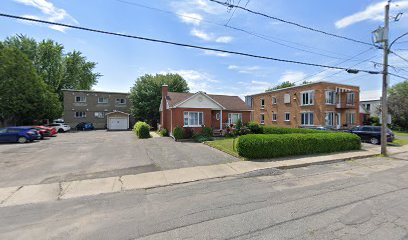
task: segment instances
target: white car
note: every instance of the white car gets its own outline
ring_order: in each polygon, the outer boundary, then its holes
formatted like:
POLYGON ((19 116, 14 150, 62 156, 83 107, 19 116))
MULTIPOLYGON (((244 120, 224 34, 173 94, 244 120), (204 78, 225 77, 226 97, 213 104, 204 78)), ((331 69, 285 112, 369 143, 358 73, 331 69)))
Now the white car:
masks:
POLYGON ((70 131, 71 127, 69 125, 62 123, 52 123, 47 126, 50 127, 54 128, 60 133, 70 131))

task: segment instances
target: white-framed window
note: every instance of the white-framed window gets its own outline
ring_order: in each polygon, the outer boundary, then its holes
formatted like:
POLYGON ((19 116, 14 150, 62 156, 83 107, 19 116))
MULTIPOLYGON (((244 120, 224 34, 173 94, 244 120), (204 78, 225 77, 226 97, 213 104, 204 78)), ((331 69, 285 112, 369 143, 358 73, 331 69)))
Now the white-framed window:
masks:
POLYGON ((371 104, 367 103, 369 104, 362 104, 363 108, 367 111, 370 111, 371 109, 371 104))
POLYGON ((106 97, 98 97, 98 99, 97 103, 102 104, 107 104, 109 101, 110 100, 106 97))
POLYGON ((277 113, 272 113, 272 121, 275 122, 277 121, 277 113))
POLYGON ((104 118, 105 116, 105 112, 95 112, 94 114, 95 118, 104 118))
POLYGON ((284 103, 286 104, 291 102, 290 95, 291 94, 284 94, 284 103))
POLYGON ((334 124, 334 119, 335 113, 333 112, 326 112, 325 115, 325 125, 328 126, 333 126, 334 124))
POLYGON ((349 112, 347 113, 346 114, 346 123, 349 125, 353 125, 357 122, 355 121, 356 113, 350 112, 349 112))
POLYGON ((216 113, 216 120, 220 120, 220 113, 216 113))
POLYGON ((203 117, 203 112, 184 112, 184 127, 200 127, 202 126, 204 122, 203 117))
POLYGON ((285 112, 285 121, 290 121, 290 112, 285 112))
POLYGON ((264 113, 261 113, 260 116, 260 124, 264 124, 265 120, 265 118, 264 113))
POLYGON ((276 97, 272 97, 272 104, 275 105, 277 104, 277 98, 276 97))
POLYGON ((231 124, 236 124, 239 118, 242 122, 242 113, 228 113, 228 123, 231 124))
POLYGON ((75 98, 75 102, 86 102, 86 96, 76 96, 75 98))
POLYGON ((262 110, 265 106, 265 100, 263 98, 260 100, 261 106, 262 110))
POLYGON ((121 105, 126 104, 126 99, 124 98, 116 98, 116 102, 115 100, 116 104, 120 104, 121 105))
POLYGON ((85 118, 86 116, 86 112, 81 111, 79 112, 75 112, 75 116, 73 117, 78 118, 85 118))
POLYGON ((347 99, 346 103, 349 105, 354 105, 355 97, 355 96, 354 92, 349 92, 351 93, 347 93, 347 97, 346 101, 347 99))
POLYGON ((309 91, 301 92, 301 105, 314 105, 314 90, 309 91))
POLYGON ((305 112, 301 113, 301 125, 306 126, 310 126, 314 125, 314 113, 312 112, 305 112))
POLYGON ((325 92, 326 102, 325 100, 326 104, 333 104, 331 105, 335 104, 335 102, 336 92, 332 90, 328 90, 325 92))

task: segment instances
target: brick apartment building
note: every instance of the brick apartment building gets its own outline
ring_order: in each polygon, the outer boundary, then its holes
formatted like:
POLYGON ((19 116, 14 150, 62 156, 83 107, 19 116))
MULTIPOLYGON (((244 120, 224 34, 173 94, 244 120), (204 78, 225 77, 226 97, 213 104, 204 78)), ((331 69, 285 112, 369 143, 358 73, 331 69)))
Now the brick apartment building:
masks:
POLYGON ((81 122, 88 122, 93 123, 95 128, 99 129, 122 130, 129 129, 131 125, 132 127, 134 122, 132 118, 129 114, 130 112, 130 104, 128 98, 129 94, 127 93, 93 91, 78 90, 63 90, 64 101, 63 99, 64 110, 63 117, 66 123, 73 127, 74 127, 81 122))
POLYGON ((359 87, 355 86, 325 82, 316 82, 307 84, 246 96, 246 102, 253 110, 252 120, 265 125, 296 128, 301 127, 312 127, 321 126, 329 128, 349 128, 359 123, 359 87))

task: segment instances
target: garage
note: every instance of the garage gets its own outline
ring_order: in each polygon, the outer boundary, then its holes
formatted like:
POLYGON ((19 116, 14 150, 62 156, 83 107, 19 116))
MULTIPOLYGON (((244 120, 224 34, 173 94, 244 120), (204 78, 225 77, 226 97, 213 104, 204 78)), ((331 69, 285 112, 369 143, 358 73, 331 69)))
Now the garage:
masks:
POLYGON ((128 130, 129 128, 129 114, 124 112, 116 111, 117 112, 112 112, 107 114, 107 129, 110 130, 128 130))

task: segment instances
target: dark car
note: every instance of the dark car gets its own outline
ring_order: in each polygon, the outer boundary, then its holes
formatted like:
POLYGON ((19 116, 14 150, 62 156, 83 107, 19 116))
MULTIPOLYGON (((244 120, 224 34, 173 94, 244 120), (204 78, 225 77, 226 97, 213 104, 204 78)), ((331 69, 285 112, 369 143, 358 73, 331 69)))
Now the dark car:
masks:
MULTIPOLYGON (((351 133, 353 133, 359 136, 363 142, 369 142, 373 144, 380 144, 381 142, 381 127, 379 126, 358 126, 351 129, 351 133)), ((395 136, 393 132, 389 129, 387 127, 387 142, 391 142, 394 140, 395 136)))
POLYGON ((86 131, 87 130, 93 130, 95 129, 93 124, 88 122, 83 122, 79 123, 76 127, 76 130, 86 131))
POLYGON ((22 143, 31 142, 35 140, 37 140, 41 138, 41 136, 38 132, 38 131, 31 127, 7 127, 9 128, 4 128, 0 129, 0 142, 7 142, 11 143, 15 142, 22 143))

